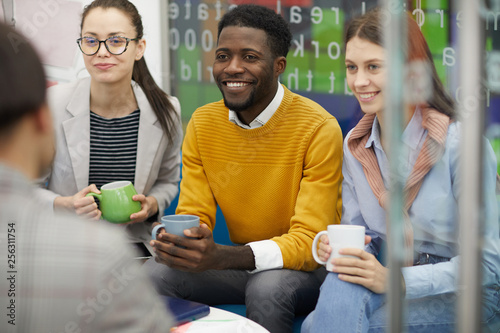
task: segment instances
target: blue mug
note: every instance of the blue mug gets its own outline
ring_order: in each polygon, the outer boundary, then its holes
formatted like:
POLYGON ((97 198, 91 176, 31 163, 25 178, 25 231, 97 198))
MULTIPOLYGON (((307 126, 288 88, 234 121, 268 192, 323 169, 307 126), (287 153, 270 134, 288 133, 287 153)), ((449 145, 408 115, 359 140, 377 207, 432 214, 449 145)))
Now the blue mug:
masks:
POLYGON ((172 234, 180 236, 185 237, 184 230, 194 227, 198 227, 200 223, 200 217, 193 215, 166 215, 161 218, 161 224, 155 226, 152 231, 152 239, 155 240, 157 239, 158 229, 164 228, 166 232, 172 234))

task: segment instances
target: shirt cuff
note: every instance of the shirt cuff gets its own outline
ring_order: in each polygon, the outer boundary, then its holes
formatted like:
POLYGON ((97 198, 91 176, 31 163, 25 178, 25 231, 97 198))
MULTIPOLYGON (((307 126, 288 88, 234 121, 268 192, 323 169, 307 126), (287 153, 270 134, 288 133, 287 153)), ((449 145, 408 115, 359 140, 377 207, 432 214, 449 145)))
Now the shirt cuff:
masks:
POLYGON ((403 267, 401 270, 405 281, 406 291, 406 299, 414 299, 419 298, 430 295, 431 291, 429 286, 430 276, 431 276, 430 271, 431 265, 423 265, 417 266, 403 267))
POLYGON ((254 256, 256 270, 248 271, 251 274, 266 270, 275 269, 279 269, 283 268, 283 259, 281 251, 277 243, 271 240, 264 240, 262 241, 252 242, 245 245, 251 246, 254 256))

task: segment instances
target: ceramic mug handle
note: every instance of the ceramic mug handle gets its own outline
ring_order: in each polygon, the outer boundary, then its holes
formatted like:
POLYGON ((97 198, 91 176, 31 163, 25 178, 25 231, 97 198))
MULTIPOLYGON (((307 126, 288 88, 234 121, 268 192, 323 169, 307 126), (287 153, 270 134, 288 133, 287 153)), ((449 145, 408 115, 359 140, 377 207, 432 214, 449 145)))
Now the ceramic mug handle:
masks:
POLYGON ((152 230, 152 238, 153 240, 157 240, 157 233, 160 228, 165 228, 165 225, 163 224, 158 224, 160 225, 156 225, 152 230))
POLYGON ((85 197, 92 196, 97 197, 101 202, 102 198, 102 194, 94 193, 95 192, 90 192, 86 195, 85 196, 85 197))
POLYGON ((317 253, 317 247, 319 239, 323 234, 327 234, 329 233, 325 230, 318 233, 315 237, 313 241, 312 248, 312 253, 314 258, 316 262, 323 265, 327 264, 327 262, 320 259, 317 253))

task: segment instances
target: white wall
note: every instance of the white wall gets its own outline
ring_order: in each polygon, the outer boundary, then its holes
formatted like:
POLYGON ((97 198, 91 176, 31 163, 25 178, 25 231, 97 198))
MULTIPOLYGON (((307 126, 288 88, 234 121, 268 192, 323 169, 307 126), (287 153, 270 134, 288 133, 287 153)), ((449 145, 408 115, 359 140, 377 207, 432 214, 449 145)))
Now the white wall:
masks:
MULTIPOLYGON (((144 27, 144 38, 146 39, 147 45, 145 56, 148 66, 155 80, 160 87, 163 87, 164 83, 164 78, 169 77, 163 71, 168 71, 168 65, 166 69, 163 68, 162 47, 162 36, 166 36, 167 32, 162 30, 162 25, 166 22, 162 22, 161 13, 162 15, 161 6, 161 0, 131 0, 136 6, 140 14, 141 14, 144 27)), ((164 15, 166 20, 168 15, 164 15)))

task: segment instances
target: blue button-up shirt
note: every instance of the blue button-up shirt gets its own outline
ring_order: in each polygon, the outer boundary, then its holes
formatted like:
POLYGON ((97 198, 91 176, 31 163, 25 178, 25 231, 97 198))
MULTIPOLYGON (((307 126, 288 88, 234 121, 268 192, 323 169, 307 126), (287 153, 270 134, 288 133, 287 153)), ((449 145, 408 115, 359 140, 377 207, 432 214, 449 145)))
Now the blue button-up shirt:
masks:
MULTIPOLYGON (((456 122, 449 125, 444 154, 425 177, 422 186, 409 211, 409 215, 414 231, 414 251, 432 254, 452 259, 448 262, 403 268, 407 298, 417 298, 449 292, 456 290, 459 260, 458 225, 458 198, 460 191, 459 164, 460 142, 460 124, 456 122)), ((386 214, 369 186, 361 165, 351 153, 346 145, 350 132, 344 143, 343 180, 343 213, 341 223, 363 225, 373 240, 365 250, 376 255, 380 250, 381 242, 386 240, 386 214)), ((496 177, 496 160, 491 146, 486 143, 485 156, 485 170, 484 195, 485 209, 484 220, 485 226, 483 250, 483 279, 485 285, 500 284, 500 246, 498 208, 495 191, 496 177)), ((428 132, 421 127, 422 119, 420 109, 416 111, 402 135, 403 153, 400 157, 400 174, 406 179, 411 171, 428 132)), ((364 148, 373 147, 385 185, 388 186, 391 177, 389 173, 389 162, 381 144, 378 121, 375 117, 370 138, 364 148)))

